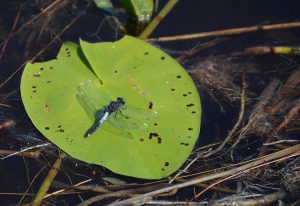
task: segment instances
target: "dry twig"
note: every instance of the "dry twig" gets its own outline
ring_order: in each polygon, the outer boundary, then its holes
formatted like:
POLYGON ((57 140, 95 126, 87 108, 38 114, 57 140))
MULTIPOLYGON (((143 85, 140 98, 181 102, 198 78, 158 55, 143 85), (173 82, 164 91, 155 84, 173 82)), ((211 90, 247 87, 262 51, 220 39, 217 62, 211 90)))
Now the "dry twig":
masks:
POLYGON ((233 128, 228 134, 224 141, 223 141, 221 145, 220 145, 215 149, 210 152, 200 155, 203 157, 208 157, 216 153, 222 149, 232 138, 234 133, 236 132, 242 121, 245 109, 245 105, 246 91, 246 83, 244 75, 243 77, 243 84, 241 94, 241 106, 239 116, 237 121, 233 128))
POLYGON ((146 40, 150 42, 158 41, 162 42, 163 41, 172 41, 185 40, 199 38, 222 36, 234 35, 252 32, 259 31, 266 31, 280 29, 284 29, 300 27, 300 22, 292 22, 288 23, 276 24, 271 25, 255 26, 246 27, 242 28, 238 28, 222 30, 206 32, 202 32, 193 34, 189 34, 173 36, 169 37, 164 37, 152 38, 146 40))
POLYGON ((171 190, 178 189, 193 185, 198 183, 205 182, 211 180, 220 178, 224 178, 232 176, 236 174, 241 174, 245 172, 246 171, 250 171, 249 169, 253 168, 264 167, 269 164, 278 161, 282 161, 282 158, 290 158, 293 156, 298 156, 300 153, 300 145, 295 145, 295 146, 276 152, 258 159, 242 166, 229 170, 209 175, 199 178, 183 183, 171 186, 157 190, 137 196, 137 197, 130 198, 119 202, 110 204, 110 206, 119 206, 129 204, 139 204, 148 200, 152 197, 159 194, 171 191, 171 190))
POLYGON ((267 195, 265 195, 260 197, 256 197, 244 198, 243 200, 243 197, 231 198, 227 198, 228 200, 221 202, 223 201, 219 201, 216 203, 212 204, 212 206, 222 206, 230 204, 234 202, 235 205, 242 206, 248 206, 265 205, 269 205, 277 201, 281 200, 287 196, 287 193, 284 191, 280 191, 267 195))
POLYGON ((79 18, 84 14, 84 12, 80 12, 68 25, 66 25, 64 29, 60 32, 41 50, 34 56, 29 60, 27 60, 20 65, 9 77, 0 84, 0 88, 2 87, 8 82, 24 67, 28 61, 32 62, 44 52, 45 52, 46 49, 50 47, 53 43, 59 39, 61 35, 67 31, 79 18))
POLYGON ((299 103, 296 105, 291 109, 286 117, 277 127, 266 140, 264 143, 263 147, 261 149, 259 156, 265 155, 264 154, 265 152, 267 147, 267 143, 270 143, 277 134, 287 126, 289 122, 293 119, 295 115, 297 115, 300 109, 300 103, 299 103))
POLYGON ((8 156, 9 155, 11 156, 12 154, 18 156, 29 158, 31 158, 38 159, 40 155, 40 151, 26 152, 21 152, 20 154, 20 151, 4 150, 0 150, 0 155, 8 156))

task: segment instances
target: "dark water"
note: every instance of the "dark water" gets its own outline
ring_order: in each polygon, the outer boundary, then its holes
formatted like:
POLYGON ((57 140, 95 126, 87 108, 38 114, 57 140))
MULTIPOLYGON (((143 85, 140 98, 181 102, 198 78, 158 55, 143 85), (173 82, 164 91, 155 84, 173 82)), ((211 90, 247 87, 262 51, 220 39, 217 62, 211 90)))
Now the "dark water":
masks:
MULTIPOLYGON (((273 24, 278 23, 291 22, 300 20, 300 2, 295 0, 275 1, 243 0, 245 1, 231 0, 181 0, 178 4, 160 24, 151 37, 168 36, 249 26, 267 23, 273 24)), ((18 149, 22 146, 26 146, 27 141, 12 141, 16 134, 31 135, 38 138, 42 138, 40 134, 34 129, 23 108, 19 94, 19 87, 22 68, 5 86, 0 89, 0 95, 15 91, 13 95, 9 97, 7 103, 15 107, 14 109, 0 109, 5 114, 0 117, 13 118, 17 123, 16 129, 11 132, 0 130, 0 149, 18 149)), ((197 54, 198 58, 212 55, 225 54, 235 51, 239 51, 246 47, 261 45, 274 45, 279 44, 299 46, 299 29, 290 29, 285 31, 259 32, 234 36, 224 43, 216 46, 197 54)), ((239 110, 238 103, 225 104, 225 113, 221 112, 218 106, 200 89, 202 108, 203 112, 201 134, 198 142, 198 146, 213 142, 215 138, 222 139, 236 121, 236 116, 239 110)), ((39 41, 36 36, 31 39, 31 30, 35 27, 29 27, 20 34, 10 40, 0 65, 0 84, 8 78, 12 72, 16 71, 24 61, 44 47, 53 34, 49 31, 42 35, 39 41)), ((15 157, 0 161, 0 192, 22 193, 26 190, 30 181, 45 164, 31 160, 15 157)), ((115 29, 110 26, 109 22, 105 22, 97 38, 91 34, 95 32, 105 17, 105 13, 91 6, 82 17, 62 36, 61 40, 77 42, 79 37, 92 42, 99 41, 99 37, 102 41, 115 40, 115 29)), ((0 1, 0 31, 9 32, 20 5, 22 5, 20 22, 17 27, 21 26, 30 16, 38 13, 38 9, 32 6, 34 1, 22 1, 12 0, 10 1, 0 1)), ((277 70, 264 74, 262 78, 267 82, 272 76, 283 76, 296 66, 284 58, 270 55, 268 56, 247 58, 243 61, 254 61, 260 69, 277 70)), ((166 50, 186 51, 192 48, 197 44, 211 40, 210 38, 164 43, 154 43, 166 50)), ((50 22, 50 26, 55 29, 74 18, 78 12, 84 8, 85 4, 79 1, 76 8, 67 8, 56 17, 56 22, 50 22)), ((15 205, 21 196, 0 194, 0 205, 15 205)), ((82 177, 75 175, 76 170, 82 172, 83 167, 75 167, 76 162, 69 162, 65 167, 70 173, 74 182, 79 181, 82 177)), ((54 58, 57 52, 60 44, 58 42, 51 46, 39 59, 44 60, 54 58)), ((65 202, 54 203, 54 205, 74 205, 80 201, 77 195, 65 197, 65 202)), ((40 173, 42 174, 33 185, 33 193, 37 191, 49 168, 40 173)), ((192 197, 193 192, 189 189, 185 189, 176 197, 180 200, 192 197)), ((68 183, 66 175, 60 174, 57 179, 68 183)), ((194 62, 183 64, 188 69, 194 66, 194 62)), ((0 40, 4 42, 6 35, 2 34, 0 40)), ((258 82, 257 88, 260 89, 264 86, 258 82)), ((130 179, 130 181, 140 181, 130 179)))

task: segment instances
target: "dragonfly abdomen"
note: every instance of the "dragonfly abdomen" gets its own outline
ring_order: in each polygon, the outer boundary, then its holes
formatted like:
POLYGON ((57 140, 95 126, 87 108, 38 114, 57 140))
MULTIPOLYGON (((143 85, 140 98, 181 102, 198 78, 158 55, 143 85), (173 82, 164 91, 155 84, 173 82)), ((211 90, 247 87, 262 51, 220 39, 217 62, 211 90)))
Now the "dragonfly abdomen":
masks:
POLYGON ((89 129, 86 133, 84 137, 87 137, 93 134, 101 125, 108 117, 110 113, 109 112, 105 112, 102 118, 89 129))

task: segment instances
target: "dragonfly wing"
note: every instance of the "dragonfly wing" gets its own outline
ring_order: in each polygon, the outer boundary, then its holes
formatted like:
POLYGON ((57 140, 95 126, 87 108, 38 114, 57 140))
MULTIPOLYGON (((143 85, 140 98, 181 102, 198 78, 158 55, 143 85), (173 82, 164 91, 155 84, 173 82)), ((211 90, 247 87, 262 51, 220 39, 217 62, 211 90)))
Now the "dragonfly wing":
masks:
POLYGON ((91 98, 88 98, 87 94, 82 91, 81 90, 79 87, 76 97, 79 103, 85 111, 87 115, 88 115, 91 120, 95 119, 94 114, 97 110, 95 106, 90 99, 91 98))
POLYGON ((106 119, 101 125, 97 125, 98 121, 104 116, 104 111, 107 106, 111 101, 109 97, 95 82, 89 80, 82 83, 78 86, 77 91, 77 99, 80 104, 86 112, 89 117, 94 121, 95 121, 93 125, 86 131, 85 137, 91 135, 95 132, 101 132, 102 129, 115 135, 127 138, 133 138, 131 134, 125 130, 124 130, 122 126, 116 124, 109 124, 106 119))
POLYGON ((110 123, 112 122, 108 121, 112 118, 107 118, 109 119, 105 122, 103 124, 100 129, 100 130, 102 129, 113 134, 117 136, 126 137, 124 138, 132 139, 133 137, 131 133, 129 132, 119 124, 110 123))
POLYGON ((158 114, 155 110, 151 109, 144 109, 135 107, 131 105, 124 105, 122 108, 122 113, 123 113, 127 116, 134 119, 141 121, 148 121, 157 118, 158 114))
POLYGON ((78 84, 80 85, 77 88, 77 99, 80 104, 86 112, 89 117, 93 120, 101 118, 104 114, 104 110, 106 105, 108 105, 110 101, 108 96, 105 92, 101 92, 101 88, 91 80, 78 84))
MULTIPOLYGON (((132 138, 131 130, 146 130, 148 127, 147 121, 151 120, 157 116, 156 112, 152 110, 139 109, 128 105, 125 105, 115 112, 112 113, 103 123, 100 127, 100 131, 102 129, 112 133, 118 136, 122 136, 128 138, 132 138)), ((98 84, 90 80, 82 83, 78 86, 77 99, 81 106, 83 107, 87 114, 92 120, 97 121, 103 117, 105 108, 110 104, 111 100, 109 97, 98 84)))
POLYGON ((108 120, 108 122, 118 128, 122 128, 122 129, 130 131, 131 130, 136 130, 143 131, 147 129, 148 127, 148 121, 155 118, 158 114, 154 111, 150 111, 142 109, 140 109, 130 106, 122 106, 118 112, 111 114, 111 115, 108 120))
POLYGON ((134 130, 139 128, 139 126, 138 122, 131 121, 124 116, 121 112, 122 111, 118 111, 114 113, 108 118, 108 122, 114 126, 118 128, 120 128, 126 130, 134 130))
POLYGON ((136 125, 137 125, 142 129, 147 127, 149 121, 154 119, 157 118, 158 114, 156 111, 148 109, 145 109, 137 108, 133 106, 129 105, 126 105, 122 107, 122 111, 121 109, 123 115, 127 121, 135 124, 136 125))

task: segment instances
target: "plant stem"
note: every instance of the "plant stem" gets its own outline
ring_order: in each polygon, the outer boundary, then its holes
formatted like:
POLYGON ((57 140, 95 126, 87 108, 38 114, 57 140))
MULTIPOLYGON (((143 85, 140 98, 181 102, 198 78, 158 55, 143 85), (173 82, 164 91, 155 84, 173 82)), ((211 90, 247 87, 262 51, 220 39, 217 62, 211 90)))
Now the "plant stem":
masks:
POLYGON ((65 157, 65 154, 61 154, 55 162, 52 167, 47 176, 43 182, 38 192, 35 197, 34 201, 32 202, 32 206, 38 206, 42 204, 42 201, 48 190, 52 182, 56 176, 61 165, 61 159, 65 157))
POLYGON ((176 4, 179 1, 177 0, 169 0, 169 1, 165 6, 159 13, 150 23, 138 37, 138 38, 143 39, 148 38, 152 33, 153 32, 160 22, 170 11, 176 4))

